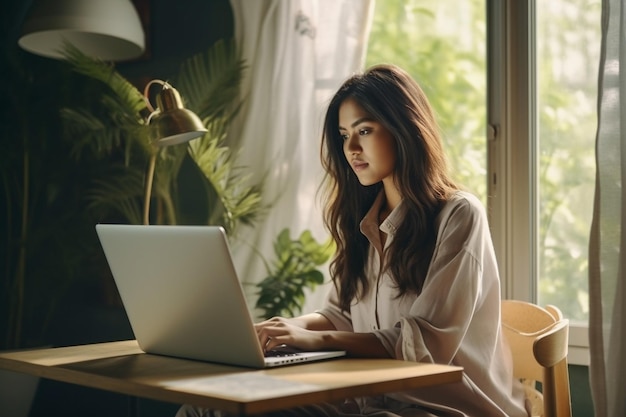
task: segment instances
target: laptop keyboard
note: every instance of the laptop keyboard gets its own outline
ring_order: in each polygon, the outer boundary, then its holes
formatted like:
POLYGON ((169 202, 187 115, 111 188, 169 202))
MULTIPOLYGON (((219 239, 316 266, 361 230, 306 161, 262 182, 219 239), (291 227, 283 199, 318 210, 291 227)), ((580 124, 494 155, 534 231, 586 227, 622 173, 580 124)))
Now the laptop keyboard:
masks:
POLYGON ((281 345, 271 350, 265 352, 265 357, 286 357, 297 356, 301 352, 298 349, 289 347, 285 345, 281 345))

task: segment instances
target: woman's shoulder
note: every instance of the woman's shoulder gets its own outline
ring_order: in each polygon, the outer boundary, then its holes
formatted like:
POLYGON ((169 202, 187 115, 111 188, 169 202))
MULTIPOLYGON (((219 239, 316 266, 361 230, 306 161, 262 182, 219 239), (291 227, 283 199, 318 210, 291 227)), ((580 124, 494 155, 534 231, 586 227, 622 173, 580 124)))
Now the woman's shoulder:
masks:
POLYGON ((476 240, 482 241, 483 237, 487 235, 489 229, 486 211, 482 202, 474 195, 465 191, 458 191, 451 195, 444 205, 438 217, 438 240, 441 242, 446 241, 449 245, 450 239, 456 242, 467 242, 476 240))
POLYGON ((461 223, 477 225, 486 221, 486 212, 483 203, 472 193, 460 190, 453 193, 443 206, 439 216, 440 223, 447 224, 451 219, 456 223, 461 223))
POLYGON ((448 210, 452 211, 453 210, 461 209, 480 213, 485 211, 483 203, 473 194, 469 192, 461 190, 458 190, 451 194, 451 195, 444 205, 442 211, 448 210))

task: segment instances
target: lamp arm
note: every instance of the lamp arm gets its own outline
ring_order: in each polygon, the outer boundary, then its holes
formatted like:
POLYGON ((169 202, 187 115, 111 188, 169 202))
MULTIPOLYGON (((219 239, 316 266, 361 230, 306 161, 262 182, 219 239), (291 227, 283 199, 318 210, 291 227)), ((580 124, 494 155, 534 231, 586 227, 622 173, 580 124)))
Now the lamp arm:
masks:
POLYGON ((146 173, 145 185, 144 196, 144 200, 143 225, 149 225, 149 220, 150 204, 152 189, 154 175, 157 156, 158 151, 156 148, 151 154, 148 166, 146 173))
MULTIPOLYGON (((159 84, 164 88, 171 88, 170 84, 162 80, 156 79, 152 79, 154 80, 149 81, 144 88, 143 97, 147 107, 150 112, 150 113, 154 113, 156 110, 151 103, 149 95, 151 86, 155 84, 159 84)), ((151 114, 150 118, 153 115, 151 114)), ((149 124, 149 119, 148 122, 149 124)))

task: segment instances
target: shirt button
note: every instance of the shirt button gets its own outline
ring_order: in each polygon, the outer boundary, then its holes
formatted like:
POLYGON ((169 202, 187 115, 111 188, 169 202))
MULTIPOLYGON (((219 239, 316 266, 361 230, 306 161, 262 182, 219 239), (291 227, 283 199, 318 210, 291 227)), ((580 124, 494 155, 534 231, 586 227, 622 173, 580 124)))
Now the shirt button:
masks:
POLYGON ((377 330, 377 325, 373 324, 372 326, 372 330, 377 330))

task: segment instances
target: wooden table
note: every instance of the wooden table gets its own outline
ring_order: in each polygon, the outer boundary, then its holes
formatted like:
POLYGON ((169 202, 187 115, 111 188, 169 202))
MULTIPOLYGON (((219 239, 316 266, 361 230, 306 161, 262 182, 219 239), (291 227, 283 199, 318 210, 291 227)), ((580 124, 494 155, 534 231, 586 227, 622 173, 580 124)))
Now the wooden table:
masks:
POLYGON ((145 398, 181 404, 190 404, 228 411, 240 415, 247 415, 315 403, 336 401, 348 397, 368 396, 460 381, 462 377, 462 367, 410 362, 390 359, 356 359, 346 358, 261 370, 221 365, 148 354, 140 350, 135 340, 87 345, 0 353, 0 368, 79 385, 145 398))

